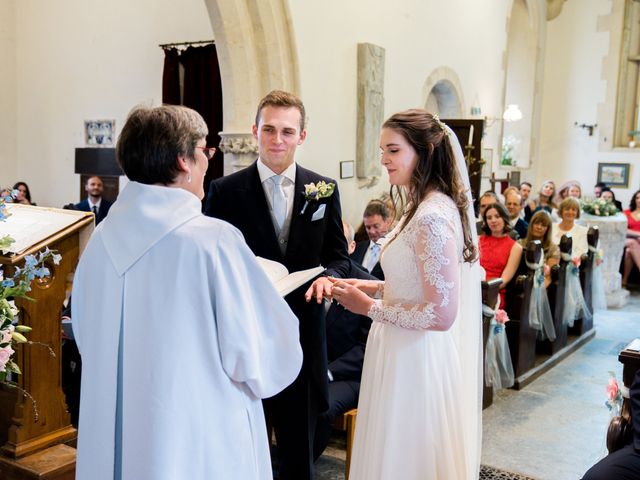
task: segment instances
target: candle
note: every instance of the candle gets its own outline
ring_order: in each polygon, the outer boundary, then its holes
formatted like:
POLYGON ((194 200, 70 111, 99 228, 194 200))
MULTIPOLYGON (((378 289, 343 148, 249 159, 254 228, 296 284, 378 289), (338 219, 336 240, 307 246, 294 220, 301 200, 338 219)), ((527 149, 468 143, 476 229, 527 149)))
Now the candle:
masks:
POLYGON ((473 140, 474 126, 472 125, 471 124, 470 129, 468 143, 469 146, 472 146, 473 142, 473 140))

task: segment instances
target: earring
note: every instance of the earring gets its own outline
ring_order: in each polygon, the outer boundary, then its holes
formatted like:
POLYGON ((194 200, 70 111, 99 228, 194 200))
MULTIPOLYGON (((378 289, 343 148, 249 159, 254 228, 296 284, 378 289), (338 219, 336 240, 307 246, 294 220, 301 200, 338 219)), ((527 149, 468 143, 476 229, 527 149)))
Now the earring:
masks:
POLYGON ((192 181, 191 173, 190 175, 189 173, 187 180, 188 183, 191 183, 192 181))

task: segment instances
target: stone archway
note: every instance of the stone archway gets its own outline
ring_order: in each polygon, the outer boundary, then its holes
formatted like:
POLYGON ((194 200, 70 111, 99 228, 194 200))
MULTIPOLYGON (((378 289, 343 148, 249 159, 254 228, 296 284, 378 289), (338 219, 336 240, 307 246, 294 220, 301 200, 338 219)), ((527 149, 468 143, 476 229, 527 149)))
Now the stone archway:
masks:
POLYGON ((542 93, 541 89, 544 70, 544 40, 546 28, 546 11, 534 0, 514 0, 508 20, 507 45, 505 56, 506 62, 504 96, 504 105, 516 104, 523 115, 522 120, 513 123, 503 122, 503 140, 513 145, 513 166, 520 168, 528 168, 538 155, 538 149, 542 93))
POLYGON ((423 104, 426 110, 433 113, 437 113, 441 118, 462 118, 465 110, 462 89, 458 76, 455 71, 450 68, 445 66, 441 66, 434 70, 426 80, 423 89, 423 104))
POLYGON ((297 54, 294 35, 291 27, 292 23, 287 0, 205 0, 216 42, 222 82, 224 126, 220 148, 225 154, 224 175, 245 167, 256 158, 257 147, 250 131, 257 103, 271 89, 282 89, 296 93, 300 91, 297 54))

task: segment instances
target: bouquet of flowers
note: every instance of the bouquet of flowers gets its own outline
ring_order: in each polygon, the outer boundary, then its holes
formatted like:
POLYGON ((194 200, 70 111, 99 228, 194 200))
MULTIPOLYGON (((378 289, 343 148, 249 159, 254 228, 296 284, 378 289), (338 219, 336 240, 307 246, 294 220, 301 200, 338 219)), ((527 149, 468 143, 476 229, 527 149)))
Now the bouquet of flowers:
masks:
POLYGON ((502 147, 502 152, 501 165, 508 166, 516 166, 516 162, 514 158, 514 151, 516 147, 520 142, 512 135, 509 135, 503 138, 502 147))
POLYGON ((622 394, 620 389, 616 378, 614 372, 609 372, 611 376, 606 388, 607 394, 607 400, 605 404, 609 410, 613 415, 620 415, 623 399, 622 394))
POLYGON ((581 202, 581 208, 585 213, 597 216, 610 216, 614 215, 619 212, 615 205, 611 202, 601 198, 594 199, 583 199, 581 202))
MULTIPOLYGON (((8 199, 4 197, 0 197, 0 221, 5 221, 9 214, 6 207, 6 203, 8 199)), ((0 252, 5 251, 14 241, 10 236, 6 235, 0 237, 0 252)))

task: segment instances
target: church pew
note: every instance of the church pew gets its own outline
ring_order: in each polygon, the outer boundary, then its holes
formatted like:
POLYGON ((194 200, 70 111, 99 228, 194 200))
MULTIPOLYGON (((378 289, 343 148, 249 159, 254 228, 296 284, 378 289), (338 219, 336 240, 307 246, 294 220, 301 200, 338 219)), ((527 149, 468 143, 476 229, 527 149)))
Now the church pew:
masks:
MULTIPOLYGON (((556 338, 553 342, 547 339, 538 342, 537 349, 539 353, 551 355, 555 354, 567 345, 568 335, 567 328, 562 321, 564 313, 565 301, 565 280, 570 262, 561 259, 559 265, 553 268, 551 272, 552 276, 552 281, 547 290, 548 297, 553 318, 553 321, 556 334, 556 338)), ((570 254, 572 250, 572 238, 570 234, 562 236, 559 247, 560 252, 570 254)))
MULTIPOLYGON (((487 281, 481 281, 482 291, 482 303, 493 310, 496 305, 502 281, 501 277, 487 281)), ((484 362, 486 362, 485 354, 489 334, 490 322, 492 317, 483 314, 483 373, 484 371, 484 362)), ((483 375, 483 404, 482 408, 484 409, 490 406, 493 400, 493 389, 491 386, 487 386, 484 380, 484 372, 483 375)))
MULTIPOLYGON (((529 327, 529 306, 534 278, 534 271, 529 269, 527 274, 518 277, 508 284, 506 294, 506 310, 509 316, 510 320, 506 327, 507 336, 514 370, 516 378, 524 374, 534 366, 536 338, 537 331, 529 327)), ((538 263, 543 253, 540 242, 531 242, 524 253, 526 260, 530 263, 538 263)))

